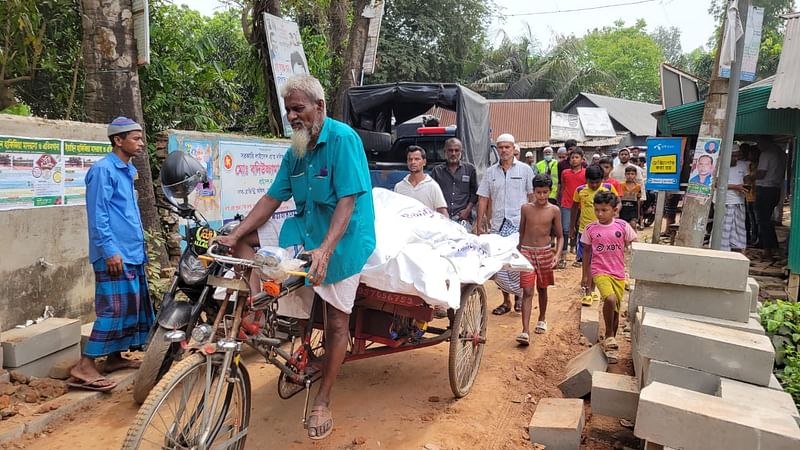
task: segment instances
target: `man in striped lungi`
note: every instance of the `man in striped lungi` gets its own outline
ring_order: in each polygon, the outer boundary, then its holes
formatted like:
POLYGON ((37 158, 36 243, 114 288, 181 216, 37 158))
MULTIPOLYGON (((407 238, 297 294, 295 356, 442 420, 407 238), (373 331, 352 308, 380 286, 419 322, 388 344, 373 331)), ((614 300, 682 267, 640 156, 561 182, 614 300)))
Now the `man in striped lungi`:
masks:
POLYGON ((81 361, 69 371, 72 377, 68 384, 73 387, 102 391, 112 390, 116 384, 99 373, 94 360, 99 357, 106 357, 103 369, 107 372, 128 368, 138 368, 139 362, 123 358, 121 352, 144 345, 154 318, 153 308, 148 293, 144 267, 146 261, 144 235, 134 185, 138 174, 130 158, 141 153, 145 147, 141 126, 129 118, 117 117, 108 127, 108 135, 113 147, 112 152, 94 164, 85 176, 87 214, 89 229, 89 257, 94 269, 96 285, 95 304, 96 319, 89 339, 84 348, 81 361))

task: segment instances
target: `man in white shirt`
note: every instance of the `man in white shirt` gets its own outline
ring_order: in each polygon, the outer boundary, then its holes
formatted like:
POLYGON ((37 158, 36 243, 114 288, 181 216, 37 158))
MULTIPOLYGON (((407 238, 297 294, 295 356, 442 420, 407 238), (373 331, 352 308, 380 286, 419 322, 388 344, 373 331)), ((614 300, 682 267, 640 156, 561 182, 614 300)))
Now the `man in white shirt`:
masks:
MULTIPOLYGON (((517 161, 514 155, 514 137, 508 133, 497 136, 496 145, 499 155, 499 162, 494 164, 487 169, 478 188, 478 214, 474 229, 476 234, 482 234, 483 217, 488 214, 491 232, 506 236, 518 232, 522 205, 533 200, 533 170, 527 164, 517 161), (487 211, 490 203, 492 211, 487 211)), ((514 310, 521 310, 521 289, 519 285, 519 273, 500 271, 495 280, 503 291, 504 303, 493 310, 494 314, 501 315, 511 311, 510 293, 515 296, 514 310)))
POLYGON ((731 156, 731 162, 725 202, 725 212, 720 250, 727 251, 740 251, 746 248, 747 240, 747 235, 745 223, 746 216, 744 196, 746 192, 744 179, 750 169, 747 161, 741 161, 741 152, 738 144, 733 144, 731 156))
POLYGON ((426 153, 423 148, 415 145, 412 145, 407 148, 407 166, 410 173, 402 180, 395 185, 394 192, 416 199, 432 210, 439 212, 447 217, 447 204, 440 187, 429 175, 424 172, 424 168, 426 164, 426 153))
POLYGON ((628 148, 623 148, 618 152, 619 164, 615 165, 611 172, 610 176, 621 183, 625 183, 625 169, 629 166, 634 166, 637 170, 636 182, 642 184, 644 177, 642 169, 635 164, 630 162, 630 152, 628 148))
POLYGON ((756 195, 755 208, 759 231, 759 241, 764 251, 763 255, 764 259, 772 259, 778 247, 778 242, 772 218, 773 213, 780 200, 781 186, 785 179, 786 161, 785 151, 776 145, 769 138, 759 138, 758 145, 760 152, 759 163, 755 177, 756 195))

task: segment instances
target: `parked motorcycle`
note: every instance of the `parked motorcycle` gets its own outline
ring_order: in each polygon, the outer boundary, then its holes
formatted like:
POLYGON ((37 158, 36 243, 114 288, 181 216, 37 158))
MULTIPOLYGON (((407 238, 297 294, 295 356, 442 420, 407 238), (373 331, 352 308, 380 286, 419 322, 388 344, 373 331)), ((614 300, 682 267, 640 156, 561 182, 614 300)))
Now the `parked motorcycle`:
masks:
POLYGON ((189 196, 200 183, 207 183, 207 174, 199 162, 182 152, 171 152, 162 166, 160 179, 165 196, 170 204, 168 208, 185 220, 182 237, 184 245, 177 269, 159 307, 154 325, 151 330, 143 360, 134 382, 133 395, 136 402, 143 403, 151 389, 183 354, 180 342, 191 333, 197 324, 214 319, 218 309, 218 302, 213 300, 214 288, 207 284, 209 276, 222 276, 220 267, 217 263, 203 264, 199 257, 205 253, 214 236, 228 234, 239 222, 230 222, 217 230, 210 228, 207 222, 188 201, 189 196))

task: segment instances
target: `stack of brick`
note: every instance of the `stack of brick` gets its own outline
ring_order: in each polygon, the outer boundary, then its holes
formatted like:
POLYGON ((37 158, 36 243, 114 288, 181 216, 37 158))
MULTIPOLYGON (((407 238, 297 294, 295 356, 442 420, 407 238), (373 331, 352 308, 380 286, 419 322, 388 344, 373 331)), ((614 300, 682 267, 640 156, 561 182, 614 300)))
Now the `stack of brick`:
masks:
POLYGON ((782 391, 773 374, 774 349, 755 315, 758 285, 748 278, 749 260, 739 253, 635 243, 630 270, 636 284, 629 297, 629 320, 632 325, 631 339, 635 378, 594 371, 592 383, 592 413, 635 420, 635 435, 647 441, 648 448, 717 449, 800 448, 800 416, 790 395, 782 391))
POLYGON ((52 367, 78 361, 81 353, 81 326, 80 321, 74 319, 58 318, 51 318, 24 328, 16 328, 0 333, 0 344, 2 348, 2 364, 4 369, 19 372, 29 376, 40 377, 47 377, 52 367))

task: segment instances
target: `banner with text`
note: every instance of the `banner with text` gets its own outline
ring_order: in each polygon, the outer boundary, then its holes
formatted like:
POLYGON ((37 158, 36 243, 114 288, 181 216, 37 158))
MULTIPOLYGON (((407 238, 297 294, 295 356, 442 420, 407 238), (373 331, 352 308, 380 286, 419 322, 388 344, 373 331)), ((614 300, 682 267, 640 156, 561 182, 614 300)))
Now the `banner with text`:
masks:
POLYGON ((54 139, 45 139, 11 136, 0 136, 0 210, 42 207, 84 203, 85 191, 84 179, 85 174, 94 162, 108 152, 111 147, 109 143, 85 142, 54 139))
POLYGON ((683 138, 656 137, 647 139, 647 154, 649 161, 646 180, 646 189, 657 191, 678 191, 680 184, 680 173, 684 142, 683 138))
MULTIPOLYGON (((222 188, 221 205, 221 214, 224 222, 231 220, 236 214, 247 215, 253 208, 255 204, 268 190, 274 181, 284 155, 289 145, 273 143, 233 141, 219 141, 219 152, 221 156, 220 184, 222 188)), ((294 215, 295 209, 294 201, 290 199, 282 204, 267 223, 272 230, 271 234, 276 239, 282 224, 285 219, 294 215)))

